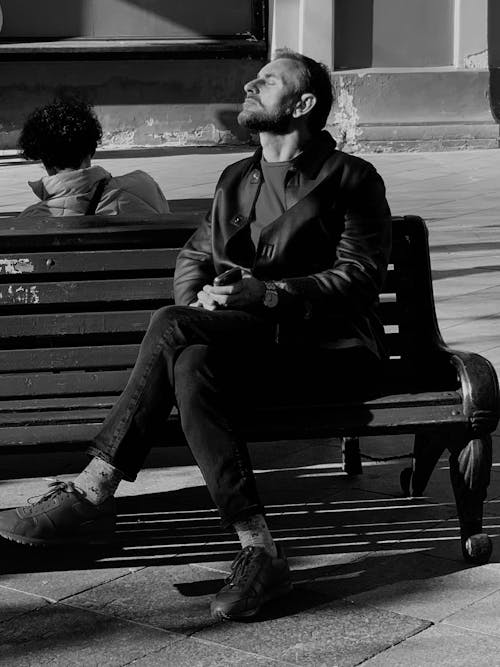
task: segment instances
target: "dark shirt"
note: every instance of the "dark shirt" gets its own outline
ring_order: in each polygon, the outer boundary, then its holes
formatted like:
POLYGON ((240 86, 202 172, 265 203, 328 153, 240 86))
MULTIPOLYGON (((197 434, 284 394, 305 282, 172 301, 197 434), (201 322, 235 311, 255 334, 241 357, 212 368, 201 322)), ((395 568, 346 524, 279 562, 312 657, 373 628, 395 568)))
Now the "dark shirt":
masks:
POLYGON ((275 162, 267 162, 263 157, 260 164, 263 178, 260 190, 255 205, 255 215, 250 227, 252 241, 256 249, 257 249, 261 231, 263 228, 276 219, 288 208, 286 199, 285 180, 290 167, 292 163, 291 161, 275 162))

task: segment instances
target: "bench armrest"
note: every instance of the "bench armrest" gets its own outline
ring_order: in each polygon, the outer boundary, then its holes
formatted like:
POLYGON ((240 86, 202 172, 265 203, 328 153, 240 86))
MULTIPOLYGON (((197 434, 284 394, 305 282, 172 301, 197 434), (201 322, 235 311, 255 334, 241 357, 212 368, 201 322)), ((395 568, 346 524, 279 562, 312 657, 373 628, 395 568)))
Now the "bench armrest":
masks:
POLYGON ((460 382, 463 399, 463 408, 465 416, 470 420, 473 435, 482 435, 494 431, 498 424, 500 416, 500 409, 499 386, 496 372, 492 364, 479 354, 448 349, 443 350, 456 370, 460 382))

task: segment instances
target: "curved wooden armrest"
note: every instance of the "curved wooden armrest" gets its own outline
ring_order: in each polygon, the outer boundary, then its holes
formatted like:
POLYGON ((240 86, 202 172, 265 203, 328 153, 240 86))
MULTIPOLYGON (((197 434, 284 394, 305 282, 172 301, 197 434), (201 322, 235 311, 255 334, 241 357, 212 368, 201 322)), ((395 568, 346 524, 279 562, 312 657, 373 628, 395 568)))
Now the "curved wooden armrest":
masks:
POLYGON ((492 364, 479 354, 468 352, 446 349, 441 350, 448 355, 450 362, 456 370, 461 386, 464 413, 470 420, 472 430, 475 435, 480 435, 494 431, 498 424, 500 416, 500 408, 499 385, 496 372, 492 364))

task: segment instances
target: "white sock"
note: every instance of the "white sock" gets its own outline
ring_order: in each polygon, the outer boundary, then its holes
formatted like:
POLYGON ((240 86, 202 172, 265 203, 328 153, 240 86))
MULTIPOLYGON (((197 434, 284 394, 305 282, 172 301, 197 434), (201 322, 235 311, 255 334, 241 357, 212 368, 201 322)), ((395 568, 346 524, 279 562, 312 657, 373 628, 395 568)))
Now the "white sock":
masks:
POLYGON ((264 517, 262 514, 256 514, 243 521, 234 523, 234 527, 237 533, 243 549, 248 546, 262 547, 271 556, 275 558, 277 555, 277 549, 264 517))
POLYGON ((95 505, 99 505, 110 497, 113 496, 122 478, 122 473, 108 463, 101 459, 94 457, 87 466, 74 481, 74 485, 85 494, 87 500, 95 505))

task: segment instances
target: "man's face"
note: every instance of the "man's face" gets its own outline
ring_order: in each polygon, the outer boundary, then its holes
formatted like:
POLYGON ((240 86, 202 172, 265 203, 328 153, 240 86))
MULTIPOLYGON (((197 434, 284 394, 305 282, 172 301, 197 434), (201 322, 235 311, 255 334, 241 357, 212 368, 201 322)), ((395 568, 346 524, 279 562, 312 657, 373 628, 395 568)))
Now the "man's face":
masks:
POLYGON ((272 132, 278 134, 284 134, 288 131, 298 97, 297 91, 299 86, 299 66, 295 61, 285 58, 280 58, 269 63, 259 72, 256 78, 246 84, 244 88, 246 95, 242 110, 238 117, 239 124, 251 130, 262 132, 272 132))

